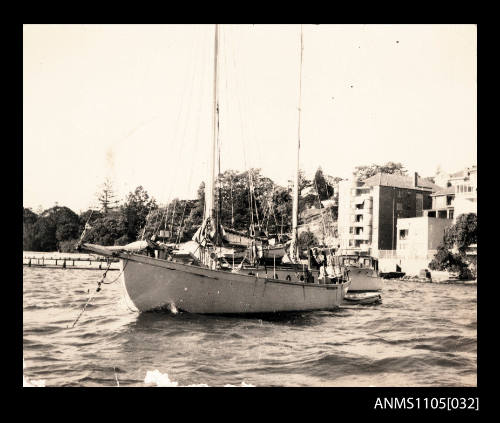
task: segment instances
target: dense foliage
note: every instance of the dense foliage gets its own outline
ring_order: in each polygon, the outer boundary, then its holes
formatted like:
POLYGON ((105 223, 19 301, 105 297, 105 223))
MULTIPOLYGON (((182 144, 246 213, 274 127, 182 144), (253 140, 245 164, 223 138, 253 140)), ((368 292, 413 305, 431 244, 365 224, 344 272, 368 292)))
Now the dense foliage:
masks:
POLYGON ((433 260, 429 264, 430 270, 445 270, 458 273, 461 278, 465 279, 477 277, 477 256, 466 254, 468 247, 473 244, 477 244, 477 215, 473 213, 459 215, 455 224, 448 228, 445 232, 443 243, 439 245, 437 253, 433 260))
MULTIPOLYGON (((199 187, 196 200, 183 200, 175 199, 165 206, 159 207, 155 199, 141 186, 130 192, 121 206, 116 204, 112 187, 107 180, 98 196, 100 210, 88 210, 78 215, 66 207, 54 207, 38 214, 29 209, 23 209, 23 249, 34 251, 71 251, 88 224, 84 239, 86 242, 103 245, 124 245, 146 236, 158 235, 160 230, 167 234, 167 242, 184 242, 190 239, 203 221, 205 187, 203 183, 199 187)), ((257 232, 268 234, 286 234, 291 230, 292 220, 292 184, 287 188, 277 185, 270 179, 262 175, 260 169, 251 169, 242 173, 230 170, 219 175, 216 185, 216 212, 223 226, 249 233, 252 227, 257 232)), ((299 176, 299 192, 305 188, 317 186, 319 191, 299 197, 299 213, 306 208, 314 207, 321 208, 319 198, 325 199, 333 194, 333 186, 326 179, 319 168, 313 181, 306 179, 302 171, 299 176)), ((308 239, 303 235, 302 244, 307 245, 315 241, 313 233, 308 239)))
POLYGON ((63 207, 55 206, 38 215, 29 209, 23 209, 23 249, 34 251, 52 251, 57 250, 61 242, 77 238, 80 226, 80 217, 67 207, 63 207))
MULTIPOLYGON (((314 185, 319 196, 321 200, 325 200, 331 197, 334 193, 334 186, 329 183, 325 178, 322 169, 319 167, 315 174, 314 179, 314 185)), ((336 178, 339 179, 341 178, 336 178)))
POLYGON ((354 173, 355 178, 362 180, 366 179, 370 177, 379 173, 383 173, 403 175, 407 175, 407 171, 401 163, 389 162, 383 165, 371 164, 373 165, 356 166, 354 173))

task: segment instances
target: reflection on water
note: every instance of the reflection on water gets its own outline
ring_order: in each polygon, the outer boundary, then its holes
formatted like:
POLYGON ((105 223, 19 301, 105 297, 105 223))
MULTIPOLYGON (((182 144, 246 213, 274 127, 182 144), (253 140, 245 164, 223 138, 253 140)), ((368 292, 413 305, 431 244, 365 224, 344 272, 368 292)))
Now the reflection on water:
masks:
POLYGON ((186 313, 170 314, 163 312, 138 313, 131 311, 120 284, 106 285, 90 304, 75 327, 70 328, 94 288, 102 273, 89 271, 30 268, 25 267, 23 273, 23 353, 26 365, 25 374, 30 380, 45 380, 46 386, 117 386, 144 386, 146 374, 166 375, 179 385, 204 384, 215 386, 250 384, 262 386, 476 386, 477 349, 476 286, 438 285, 386 281, 381 304, 370 306, 349 305, 333 311, 308 312, 253 316, 205 316, 186 313))

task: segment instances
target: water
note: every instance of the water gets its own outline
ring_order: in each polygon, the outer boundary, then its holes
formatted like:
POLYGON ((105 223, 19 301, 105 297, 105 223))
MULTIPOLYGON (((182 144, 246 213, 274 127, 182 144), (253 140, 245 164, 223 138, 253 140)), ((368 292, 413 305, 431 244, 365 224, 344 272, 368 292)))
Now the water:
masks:
MULTIPOLYGON (((100 271, 86 270, 30 268, 23 266, 23 354, 25 363, 24 376, 29 380, 47 386, 226 386, 477 386, 477 288, 473 285, 443 285, 409 282, 387 281, 382 296, 382 304, 370 306, 346 306, 334 311, 299 313, 263 319, 157 313, 138 313, 131 310, 120 283, 105 285, 88 307, 75 327, 71 326, 102 275, 100 271)), ((108 272, 107 280, 114 280, 120 273, 108 272)))

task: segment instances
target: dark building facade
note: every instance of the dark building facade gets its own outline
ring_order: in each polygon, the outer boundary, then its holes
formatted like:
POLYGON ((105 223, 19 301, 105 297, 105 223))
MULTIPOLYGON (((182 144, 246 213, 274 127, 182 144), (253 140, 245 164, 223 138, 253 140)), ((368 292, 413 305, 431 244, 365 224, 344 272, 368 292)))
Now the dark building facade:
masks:
POLYGON ((342 190, 339 208, 339 233, 341 240, 341 247, 349 253, 369 254, 377 258, 379 250, 395 250, 397 245, 397 219, 424 216, 424 210, 432 208, 432 199, 431 194, 441 188, 426 179, 418 177, 418 175, 406 176, 380 173, 360 182, 346 182, 342 190))

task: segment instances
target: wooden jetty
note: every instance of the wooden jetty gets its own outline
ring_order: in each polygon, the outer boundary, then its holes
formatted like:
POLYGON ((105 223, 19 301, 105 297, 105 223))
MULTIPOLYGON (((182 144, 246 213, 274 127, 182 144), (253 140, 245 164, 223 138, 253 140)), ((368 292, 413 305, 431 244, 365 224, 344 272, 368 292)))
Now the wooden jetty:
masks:
POLYGON ((119 260, 117 259, 88 255, 80 255, 76 256, 55 254, 51 256, 46 254, 34 254, 30 255, 23 255, 23 266, 32 267, 55 268, 63 269, 104 270, 108 267, 108 263, 111 262, 109 270, 119 270, 119 260))

